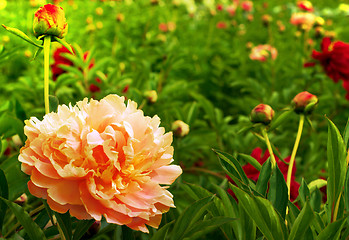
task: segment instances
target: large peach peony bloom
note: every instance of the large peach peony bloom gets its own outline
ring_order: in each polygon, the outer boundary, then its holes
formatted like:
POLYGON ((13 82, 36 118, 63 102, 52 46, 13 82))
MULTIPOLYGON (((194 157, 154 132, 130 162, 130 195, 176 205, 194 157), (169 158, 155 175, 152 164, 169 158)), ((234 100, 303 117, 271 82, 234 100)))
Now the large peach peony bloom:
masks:
POLYGON ((25 132, 27 139, 25 146, 21 149, 19 159, 22 163, 22 170, 31 176, 28 186, 30 192, 35 196, 46 199, 50 207, 55 211, 63 213, 69 210, 70 214, 79 219, 86 219, 93 218, 100 221, 103 214, 107 222, 122 225, 124 224, 133 229, 148 232, 146 224, 153 227, 158 227, 161 221, 162 213, 166 212, 174 205, 171 193, 167 191, 167 187, 159 184, 171 184, 182 172, 181 167, 174 165, 169 165, 173 160, 172 133, 165 133, 164 127, 159 127, 160 120, 156 115, 152 118, 143 115, 142 111, 137 109, 137 104, 129 99, 127 107, 124 103, 124 98, 116 95, 109 95, 99 101, 85 99, 77 103, 75 107, 63 105, 58 107, 58 112, 45 115, 42 121, 34 117, 26 121, 25 132))

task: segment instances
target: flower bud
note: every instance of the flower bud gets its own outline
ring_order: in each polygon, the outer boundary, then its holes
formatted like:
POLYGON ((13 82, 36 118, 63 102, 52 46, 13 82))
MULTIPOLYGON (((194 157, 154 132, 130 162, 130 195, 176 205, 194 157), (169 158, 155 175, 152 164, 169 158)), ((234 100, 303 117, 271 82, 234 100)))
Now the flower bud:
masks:
POLYGON ((314 110, 318 102, 318 97, 306 91, 305 91, 298 94, 293 98, 292 103, 295 112, 298 113, 306 113, 304 114, 310 113, 314 110))
POLYGON ((172 130, 175 136, 178 137, 182 137, 186 136, 189 132, 189 125, 180 120, 176 120, 176 121, 172 123, 172 130))
POLYGON ((144 95, 146 98, 148 102, 148 103, 153 104, 157 101, 158 97, 157 92, 154 90, 148 90, 150 91, 146 91, 144 94, 144 95))
POLYGON ((14 201, 14 202, 20 205, 24 205, 27 201, 28 198, 26 194, 24 193, 19 197, 14 201))
POLYGON ((67 24, 64 12, 62 8, 51 4, 47 4, 37 10, 34 17, 33 28, 35 37, 39 37, 42 35, 50 35, 55 36, 62 39, 66 34, 68 30, 68 24, 67 24))
POLYGON ((259 104, 252 110, 251 115, 251 121, 254 123, 262 123, 266 125, 268 125, 272 120, 274 116, 274 111, 269 105, 265 104, 259 104))

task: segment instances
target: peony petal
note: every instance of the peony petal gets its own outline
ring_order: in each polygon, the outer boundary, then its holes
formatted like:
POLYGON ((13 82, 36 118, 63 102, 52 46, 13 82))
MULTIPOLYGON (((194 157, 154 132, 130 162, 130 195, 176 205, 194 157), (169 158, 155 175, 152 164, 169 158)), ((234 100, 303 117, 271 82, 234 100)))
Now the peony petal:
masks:
POLYGON ((182 174, 182 170, 180 166, 174 165, 170 165, 168 166, 164 166, 157 169, 153 170, 149 176, 153 179, 151 180, 160 184, 171 184, 175 181, 178 176, 182 174))
POLYGON ((77 205, 81 205, 82 203, 80 197, 80 195, 75 193, 79 193, 79 182, 77 181, 67 181, 61 180, 49 188, 47 191, 49 197, 56 202, 62 205, 68 204, 77 205))

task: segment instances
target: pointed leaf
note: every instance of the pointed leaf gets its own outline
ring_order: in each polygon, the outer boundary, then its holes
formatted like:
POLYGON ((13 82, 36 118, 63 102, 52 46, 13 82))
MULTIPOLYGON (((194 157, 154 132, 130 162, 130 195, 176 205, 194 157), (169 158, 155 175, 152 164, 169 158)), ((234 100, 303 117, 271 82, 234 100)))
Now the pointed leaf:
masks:
POLYGON ((304 203, 310 198, 310 191, 307 185, 307 184, 303 178, 302 177, 302 181, 301 184, 299 188, 299 195, 304 203))
POLYGON ((266 196, 267 189, 268 187, 268 183, 271 176, 272 171, 271 166, 270 157, 262 166, 262 168, 259 177, 257 181, 256 188, 257 192, 258 192, 264 196, 266 196))
POLYGON ((54 40, 55 40, 61 44, 70 51, 70 53, 74 55, 74 52, 72 48, 69 43, 68 43, 63 39, 57 38, 59 37, 54 36, 54 40))
POLYGON ((29 215, 22 207, 15 203, 9 201, 1 197, 0 196, 0 200, 6 203, 8 207, 9 207, 16 217, 17 219, 21 224, 28 235, 30 239, 35 240, 41 239, 44 240, 46 239, 45 235, 40 227, 33 221, 29 215))
POLYGON ((246 212, 254 221, 259 229, 268 240, 280 240, 287 239, 287 232, 285 224, 283 220, 274 209, 270 201, 264 198, 251 196, 238 188, 236 186, 232 186, 234 192, 239 200, 239 204, 241 204, 246 212))
POLYGON ((176 221, 174 226, 173 228, 173 232, 177 234, 173 234, 171 239, 173 240, 177 240, 182 239, 182 237, 187 229, 193 224, 193 219, 197 219, 197 218, 199 214, 198 214, 201 210, 206 208, 208 203, 213 200, 213 196, 211 197, 207 197, 199 200, 195 202, 184 210, 183 212, 176 221))
POLYGON ((271 176, 270 181, 270 185, 268 197, 274 207, 279 213, 284 220, 285 218, 286 213, 286 209, 288 202, 288 189, 283 175, 280 170, 277 164, 271 176))
POLYGON ((273 131, 275 129, 287 120, 292 113, 293 115, 293 110, 291 109, 286 111, 285 111, 279 115, 279 116, 274 119, 273 120, 269 129, 269 131, 273 131))
POLYGON ((289 236, 289 240, 294 240, 303 239, 303 237, 307 230, 308 230, 311 223, 314 217, 314 214, 308 202, 306 202, 305 205, 300 213, 296 219, 293 225, 289 236))
POLYGON ((223 217, 216 217, 209 219, 196 222, 194 225, 185 232, 184 238, 188 238, 192 239, 197 238, 197 237, 215 229, 216 228, 226 223, 236 220, 235 218, 223 217))
POLYGON ((333 216, 333 212, 335 208, 335 204, 337 203, 344 185, 345 180, 346 168, 346 151, 343 139, 340 134, 337 128, 331 120, 327 119, 328 121, 328 140, 327 147, 328 169, 328 176, 327 191, 328 203, 331 210, 331 214, 329 214, 329 217, 333 216))
POLYGON ((349 118, 348 118, 345 128, 343 135, 344 143, 344 145, 346 146, 346 150, 348 148, 349 132, 349 118))
POLYGON ((162 240, 166 239, 167 234, 170 226, 175 222, 173 221, 172 221, 168 223, 162 227, 152 236, 151 240, 162 240))
POLYGON ((63 214, 55 212, 54 214, 55 214, 57 221, 64 235, 66 240, 70 240, 72 235, 71 218, 69 212, 67 212, 63 214))
POLYGON ((249 155, 245 154, 239 153, 239 156, 244 160, 249 163, 259 171, 261 171, 262 166, 256 159, 249 155))
POLYGON ((240 164, 234 157, 227 153, 219 151, 220 150, 214 150, 218 156, 220 160, 220 162, 222 166, 230 176, 232 176, 236 178, 241 182, 248 186, 249 185, 249 181, 240 164))
POLYGON ((327 240, 332 239, 330 240, 335 240, 339 239, 340 234, 343 227, 346 221, 346 218, 343 218, 331 223, 324 229, 319 234, 317 238, 317 240, 327 240))
POLYGON ((91 219, 87 220, 79 220, 75 229, 72 239, 75 240, 80 240, 81 237, 85 234, 95 221, 94 219, 91 219))
MULTIPOLYGON (((0 169, 0 197, 5 198, 3 199, 8 199, 8 185, 5 174, 4 173, 2 169, 0 169)), ((2 228, 5 215, 6 215, 7 205, 5 202, 1 201, 0 204, 0 237, 2 234, 2 228)))

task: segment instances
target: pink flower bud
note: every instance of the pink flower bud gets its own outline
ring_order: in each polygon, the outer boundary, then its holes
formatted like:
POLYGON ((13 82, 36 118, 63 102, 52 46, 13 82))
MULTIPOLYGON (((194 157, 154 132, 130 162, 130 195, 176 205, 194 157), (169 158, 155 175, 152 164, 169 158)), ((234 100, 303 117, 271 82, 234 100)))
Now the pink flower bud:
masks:
POLYGON ((305 91, 298 94, 293 98, 292 103, 293 106, 296 113, 311 113, 315 108, 318 102, 318 97, 306 91, 305 91))
POLYGON ((272 120, 274 116, 274 111, 269 105, 265 104, 259 104, 252 110, 251 115, 251 121, 254 123, 262 123, 266 125, 268 125, 272 120))
POLYGON ((187 135, 189 132, 189 125, 180 120, 176 120, 176 121, 172 123, 172 130, 175 136, 179 137, 183 137, 187 135))

